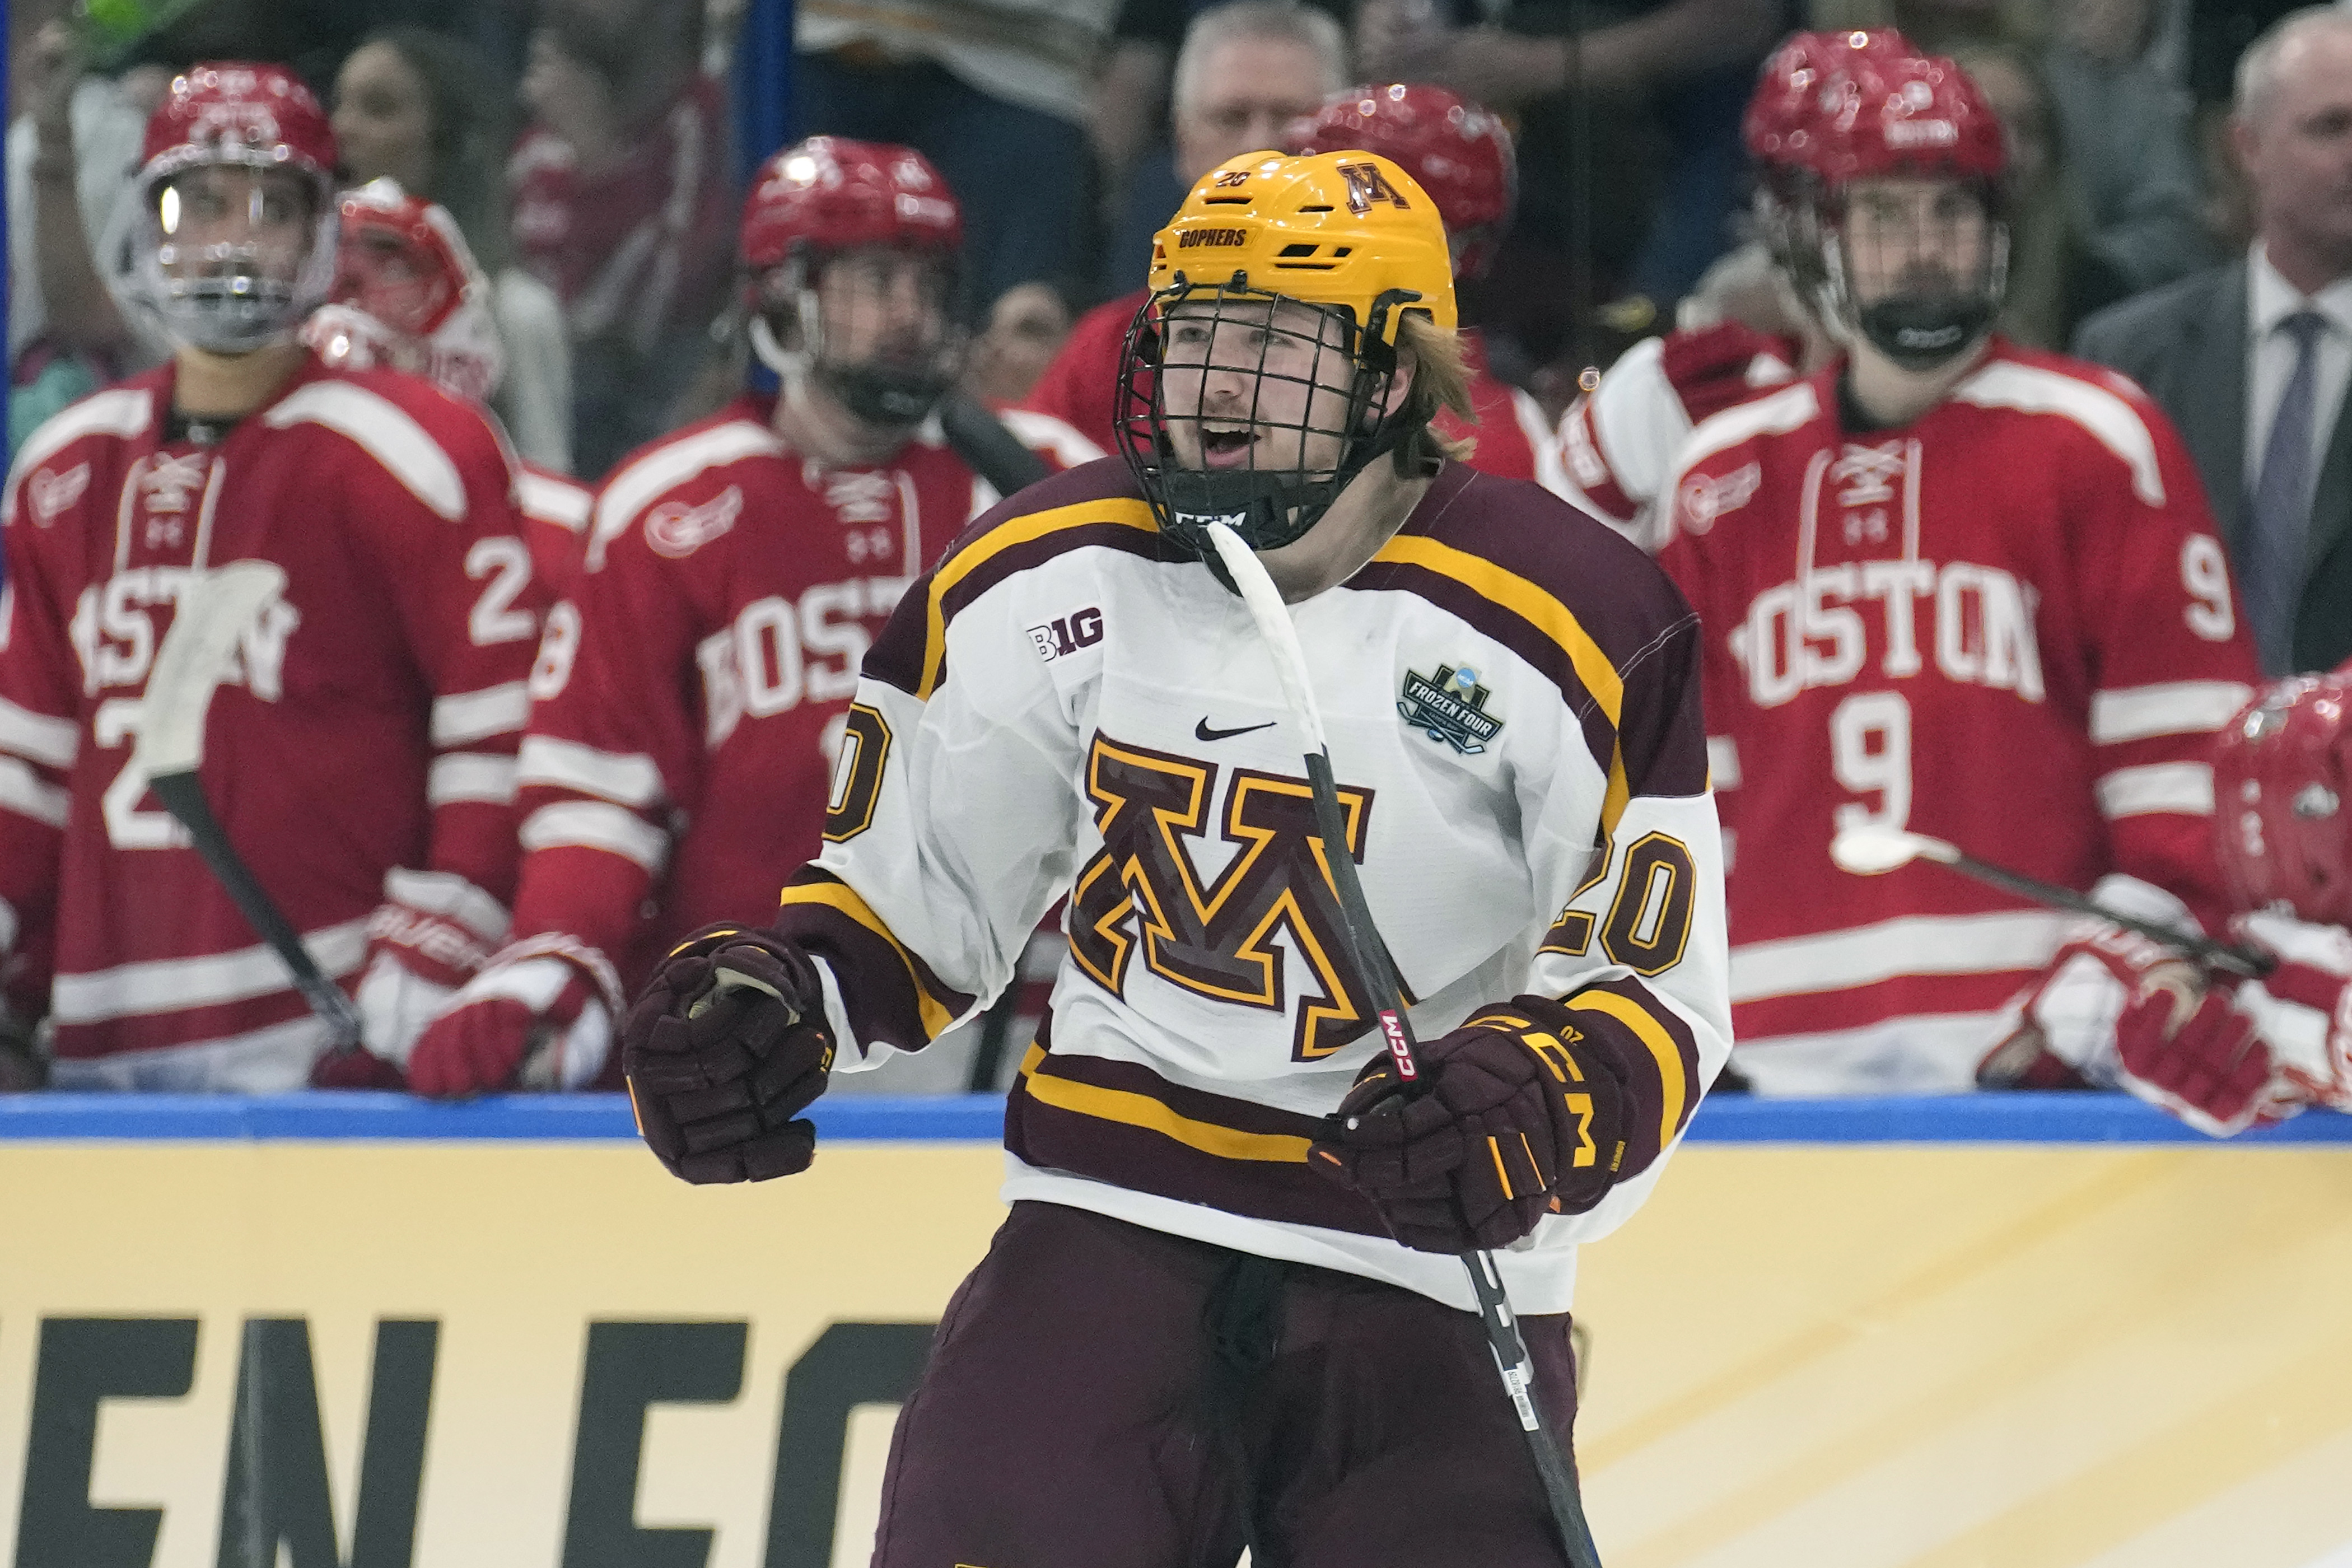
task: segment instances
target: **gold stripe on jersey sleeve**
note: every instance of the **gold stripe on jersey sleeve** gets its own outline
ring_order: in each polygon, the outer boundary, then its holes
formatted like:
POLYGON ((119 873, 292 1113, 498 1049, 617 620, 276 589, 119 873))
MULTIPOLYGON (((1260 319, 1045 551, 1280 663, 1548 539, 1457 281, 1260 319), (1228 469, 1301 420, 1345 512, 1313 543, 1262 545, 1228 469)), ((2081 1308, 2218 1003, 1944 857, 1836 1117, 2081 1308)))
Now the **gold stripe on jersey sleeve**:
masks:
POLYGON ((1662 1099, 1659 1148, 1662 1153, 1670 1144, 1680 1124, 1688 1092, 1679 1048, 1656 1019, 1633 1000, 1611 990, 1587 990, 1566 998, 1563 1005, 1570 1009, 1602 1013, 1625 1025, 1652 1054, 1661 1077, 1662 1099))
POLYGON ((885 942, 905 967, 909 986, 916 997, 919 1014, 927 1039, 936 1039, 954 1020, 954 1015, 925 988, 911 955, 888 927, 855 889, 843 882, 824 881, 788 886, 781 892, 780 906, 821 905, 834 909, 885 942))
POLYGON ((1182 1116, 1168 1105, 1141 1093, 1091 1085, 1036 1071, 1047 1052, 1033 1043, 1020 1068, 1028 1095, 1050 1107, 1154 1131, 1206 1153, 1230 1159, 1304 1164, 1312 1141, 1299 1136, 1247 1132, 1182 1116))
POLYGON ((1452 578, 1531 624, 1559 646, 1613 729, 1620 723, 1623 683, 1611 661, 1564 604, 1537 584, 1485 559, 1422 535, 1399 534, 1389 540, 1373 559, 1412 565, 1452 578))
POLYGON ((954 587, 1003 552, 1072 528, 1108 524, 1156 532, 1159 525, 1148 503, 1134 498, 1108 498, 1090 500, 1047 510, 1006 522, 988 531, 967 549, 941 563, 931 578, 927 606, 927 631, 921 675, 915 696, 927 701, 938 684, 944 661, 945 597, 954 587))
MULTIPOLYGON (((1611 660, 1565 605, 1536 584, 1481 557, 1421 535, 1398 534, 1383 545, 1373 560, 1413 565, 1452 579, 1530 624, 1562 649, 1580 682, 1597 703, 1613 732, 1620 726, 1623 696, 1622 680, 1611 660)), ((1605 835, 1612 835, 1631 796, 1620 751, 1612 747, 1601 825, 1605 835)))

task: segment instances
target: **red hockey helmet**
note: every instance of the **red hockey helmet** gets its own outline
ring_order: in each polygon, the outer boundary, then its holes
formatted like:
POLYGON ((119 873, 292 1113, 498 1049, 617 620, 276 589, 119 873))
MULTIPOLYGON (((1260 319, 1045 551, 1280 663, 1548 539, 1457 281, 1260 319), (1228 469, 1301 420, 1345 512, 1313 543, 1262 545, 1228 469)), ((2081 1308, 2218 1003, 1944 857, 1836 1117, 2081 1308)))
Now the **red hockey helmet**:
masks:
POLYGON ((360 368, 379 364, 430 377, 450 391, 484 401, 493 395, 503 374, 503 351, 491 311, 488 286, 455 222, 444 207, 407 195, 390 178, 381 178, 341 195, 337 270, 329 304, 312 314, 303 330, 303 338, 331 363, 360 368))
POLYGON ((2002 125, 1977 86, 1956 62, 1944 57, 1865 55, 1827 88, 1822 103, 1822 146, 1817 171, 1833 187, 1856 179, 1905 176, 1954 177, 1996 184, 2007 170, 2007 151, 2002 125))
POLYGON ((740 258, 755 275, 780 267, 803 249, 824 251, 874 246, 924 247, 957 252, 963 242, 961 207, 944 178, 921 153, 909 147, 817 135, 774 154, 757 172, 743 207, 740 234, 740 258))
POLYGON ((2293 677, 2267 687, 2219 733, 2212 754, 2216 857, 2234 901, 2244 911, 2284 903, 2299 919, 2318 923, 2352 924, 2352 677, 2342 671, 2327 675, 2293 677))
POLYGON ((1860 59, 1912 56, 1912 46, 1892 27, 1829 32, 1791 33, 1765 62, 1742 121, 1742 142, 1750 159, 1767 172, 1802 170, 1819 174, 1823 149, 1822 124, 1840 102, 1842 81, 1860 59))
POLYGON ((1285 133, 1285 142, 1295 154, 1316 154, 1360 150, 1379 154, 1407 171, 1434 202, 1454 248, 1456 279, 1482 274, 1511 218, 1516 204, 1516 163, 1511 137, 1498 115, 1444 89, 1432 85, 1394 83, 1355 87, 1329 98, 1317 114, 1294 121, 1285 133))
POLYGON ((327 117, 308 88, 282 66, 241 62, 214 62, 196 65, 175 79, 148 123, 137 185, 145 229, 131 288, 173 340, 221 353, 244 353, 285 335, 325 299, 334 270, 336 146, 327 117), (282 237, 289 224, 260 197, 247 214, 225 214, 220 221, 202 221, 175 188, 192 171, 215 165, 293 174, 309 196, 309 233, 299 245, 282 237))
MULTIPOLYGON (((955 379, 965 338, 952 317, 962 227, 961 207, 946 181, 922 154, 909 147, 818 135, 772 156, 758 171, 743 209, 739 249, 750 276, 747 302, 751 343, 759 359, 789 383, 813 376, 857 417, 876 425, 902 428, 921 423, 955 379), (859 347, 828 340, 819 287, 823 261, 852 250, 901 252, 919 258, 926 321, 899 330, 886 345, 859 347)), ((869 257, 874 268, 905 264, 869 257)))

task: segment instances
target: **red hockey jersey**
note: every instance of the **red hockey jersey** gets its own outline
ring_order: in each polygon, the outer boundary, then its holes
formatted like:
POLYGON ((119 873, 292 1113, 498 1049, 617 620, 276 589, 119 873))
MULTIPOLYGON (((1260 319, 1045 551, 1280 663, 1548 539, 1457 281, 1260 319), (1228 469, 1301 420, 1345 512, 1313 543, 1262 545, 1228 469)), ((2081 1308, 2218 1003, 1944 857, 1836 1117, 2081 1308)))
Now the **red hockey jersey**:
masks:
MULTIPOLYGON (((616 468, 597 496, 572 621, 558 607, 533 677, 534 711, 520 769, 520 840, 527 853, 514 924, 517 934, 565 933, 607 953, 633 985, 646 951, 711 920, 753 918, 774 906, 785 876, 817 852, 832 769, 865 654, 908 584, 996 494, 931 433, 908 443, 887 464, 827 469, 788 450, 772 429, 772 399, 746 396, 715 416, 641 449, 616 468), (661 910, 649 924, 642 908, 652 895, 661 910)), ((1013 433, 1059 468, 1098 454, 1060 422, 1017 410, 1004 416, 1013 433)))
POLYGON ((1761 333, 1734 321, 1639 341, 1620 356, 1592 390, 1579 397, 1560 421, 1556 441, 1564 498, 1654 551, 1664 539, 1654 505, 1682 446, 1698 421, 1793 377, 1799 352, 1795 342, 1761 333))
POLYGON ((394 867, 455 873, 503 904, 514 887, 513 764, 542 601, 511 510, 511 474, 500 439, 476 408, 421 380, 385 372, 331 373, 311 359, 271 402, 205 446, 171 416, 174 373, 169 365, 73 405, 28 439, 5 492, 7 611, 0 626, 0 889, 15 928, 11 1005, 54 1021, 58 1082, 259 1089, 299 1087, 324 1037, 279 965, 130 765, 151 662, 189 574, 244 559, 277 563, 288 582, 243 637, 235 671, 212 700, 201 781, 226 835, 331 976, 352 977, 365 956, 367 919, 394 867))
POLYGON ((1938 405, 1908 427, 1850 434, 1840 426, 1836 369, 1719 413, 1694 431, 1671 487, 1673 536, 1659 558, 1703 617, 1711 760, 1726 835, 1738 1068, 1768 1092, 1946 1091, 1969 1088, 2002 1003, 2052 956, 2067 918, 1921 861, 1868 879, 1836 868, 1829 847, 1841 826, 1883 823, 1948 840, 1977 858, 2075 889, 2118 870, 2173 890, 2210 924, 2222 910, 2209 836, 2213 788, 2206 742, 2248 696, 2255 661, 2197 476, 2167 417, 2130 383, 2084 363, 1996 342, 1987 359, 1938 405))

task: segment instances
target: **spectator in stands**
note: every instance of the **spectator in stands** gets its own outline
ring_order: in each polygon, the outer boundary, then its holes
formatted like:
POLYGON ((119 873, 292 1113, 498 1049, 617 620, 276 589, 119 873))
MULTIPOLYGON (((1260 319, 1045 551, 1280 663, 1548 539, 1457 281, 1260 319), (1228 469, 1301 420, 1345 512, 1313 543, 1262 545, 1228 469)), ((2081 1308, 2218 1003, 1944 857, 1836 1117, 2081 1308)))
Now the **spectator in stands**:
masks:
POLYGON ((1680 298, 1730 242, 1729 222, 1740 196, 1739 118, 1757 64, 1794 17, 1776 0, 1641 0, 1582 13, 1541 0, 1518 0, 1480 7, 1492 20, 1468 28, 1445 26, 1428 0, 1362 0, 1356 30, 1365 72, 1381 79, 1437 81, 1518 120, 1525 170, 1523 235, 1559 247, 1589 234, 1592 248, 1620 259, 1621 288, 1662 307, 1680 298), (1632 220, 1616 237, 1579 226, 1607 218, 1612 207, 1632 220), (1588 202, 1577 187, 1596 184, 1588 202))
POLYGON ((2246 256, 2095 316, 2077 335, 2076 351, 2138 380, 2178 423, 2199 468, 2237 571, 2266 672, 2327 669, 2352 655, 2352 422, 2345 416, 2345 387, 2352 374, 2352 12, 2314 6, 2290 15, 2260 37, 2239 63, 2232 140, 2256 196, 2259 231, 2246 256))
POLYGON ((571 468, 571 358, 561 306, 550 287, 509 261, 508 237, 500 211, 497 157, 505 132, 470 55, 455 38, 422 28, 397 26, 377 31, 351 54, 336 78, 333 121, 346 182, 356 186, 388 176, 408 195, 439 205, 449 213, 489 280, 489 308, 504 353, 505 376, 493 404, 521 457, 558 473, 571 468))
POLYGON ((972 340, 961 382, 966 394, 993 408, 1016 404, 1028 395, 1068 337, 1071 328, 1070 311, 1060 292, 1046 283, 1034 282, 1016 285, 992 302, 985 327, 972 340))
POLYGON ((534 33, 521 94, 531 117, 506 168, 512 243, 519 262, 553 289, 565 310, 573 361, 572 472, 597 478, 624 452, 669 428, 671 407, 699 370, 730 273, 729 197, 724 164, 728 138, 721 86, 700 69, 700 0, 555 0, 534 33))
POLYGON ((1201 13, 1187 30, 1172 79, 1173 188, 1157 206, 1137 246, 1124 236, 1115 241, 1113 254, 1125 259, 1120 283, 1133 286, 1080 318, 1056 358, 1029 396, 1028 405, 1060 418, 1108 449, 1116 370, 1127 328, 1145 298, 1150 237, 1194 183, 1220 163, 1243 153, 1277 147, 1286 126, 1316 110, 1347 83, 1345 35, 1328 14, 1285 0, 1237 0, 1201 13))
POLYGON ((915 146, 964 197, 969 224, 969 306, 982 312, 1007 290, 1024 282, 1046 281, 1074 299, 1085 292, 1091 161, 1086 135, 1089 82, 1109 30, 1116 0, 907 0, 885 7, 849 0, 800 0, 795 12, 795 111, 806 132, 915 146))
POLYGON ((49 415, 125 372, 162 358, 163 344, 142 344, 112 298, 100 262, 108 226, 137 164, 145 116, 113 81, 84 72, 71 26, 56 14, 65 7, 19 5, 12 16, 11 60, 15 100, 24 110, 7 132, 6 150, 9 258, 8 346, 11 383, 9 448, 49 415))

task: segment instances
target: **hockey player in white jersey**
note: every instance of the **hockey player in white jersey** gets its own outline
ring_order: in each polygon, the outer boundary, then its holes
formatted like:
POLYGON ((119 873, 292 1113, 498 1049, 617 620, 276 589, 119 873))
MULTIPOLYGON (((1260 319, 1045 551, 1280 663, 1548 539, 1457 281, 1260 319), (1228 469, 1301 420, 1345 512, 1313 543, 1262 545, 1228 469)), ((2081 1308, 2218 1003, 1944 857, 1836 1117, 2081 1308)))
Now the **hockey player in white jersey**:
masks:
POLYGON ((909 594, 866 662, 819 858, 790 880, 775 923, 700 931, 662 963, 623 1028, 625 1063, 644 1136, 672 1172, 695 1183, 767 1179, 809 1164, 814 1131, 799 1115, 828 1078, 925 1045, 1003 988, 1036 918, 1066 891, 1067 957, 1007 1106, 1009 1220, 954 1301, 894 1443, 875 1563, 1151 1568, 1255 1560, 1372 1567, 1556 1564, 1550 1519, 1454 1254, 1495 1247, 1533 1354, 1538 1405, 1562 1443, 1575 1400, 1567 1323, 1578 1246, 1612 1231, 1643 1201, 1730 1045, 1717 831, 1706 781, 1696 624, 1673 587, 1635 548, 1533 485, 1475 473, 1427 426, 1462 387, 1445 237, 1424 193, 1391 163, 1365 153, 1262 154, 1213 170, 1160 234, 1124 374, 1128 454, 1039 483, 986 515, 909 594), (1232 524, 1289 599, 1374 922, 1401 973, 1422 1047, 1418 1090, 1402 1094, 1349 949, 1276 670, 1249 614, 1202 555, 1213 521, 1232 524))

